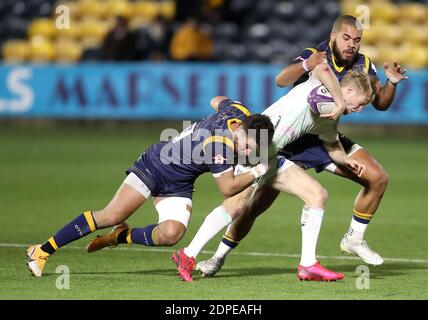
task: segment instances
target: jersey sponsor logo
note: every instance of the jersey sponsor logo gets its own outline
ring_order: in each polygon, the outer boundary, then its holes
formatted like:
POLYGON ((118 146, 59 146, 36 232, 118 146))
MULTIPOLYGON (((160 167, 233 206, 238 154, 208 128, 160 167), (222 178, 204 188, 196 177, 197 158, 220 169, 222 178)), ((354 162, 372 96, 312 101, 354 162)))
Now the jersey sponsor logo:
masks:
POLYGON ((214 164, 222 164, 226 163, 227 159, 228 158, 226 158, 221 154, 219 154, 214 157, 213 156, 214 164))

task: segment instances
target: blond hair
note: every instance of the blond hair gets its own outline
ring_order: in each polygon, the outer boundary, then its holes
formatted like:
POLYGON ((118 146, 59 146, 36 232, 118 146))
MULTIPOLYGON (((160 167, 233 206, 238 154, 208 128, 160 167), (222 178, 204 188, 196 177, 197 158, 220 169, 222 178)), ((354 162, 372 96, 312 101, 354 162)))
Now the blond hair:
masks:
POLYGON ((372 81, 370 77, 367 73, 363 72, 358 72, 350 70, 346 74, 340 81, 341 86, 352 85, 356 87, 358 91, 366 96, 366 105, 372 102, 375 96, 374 87, 373 89, 372 81))

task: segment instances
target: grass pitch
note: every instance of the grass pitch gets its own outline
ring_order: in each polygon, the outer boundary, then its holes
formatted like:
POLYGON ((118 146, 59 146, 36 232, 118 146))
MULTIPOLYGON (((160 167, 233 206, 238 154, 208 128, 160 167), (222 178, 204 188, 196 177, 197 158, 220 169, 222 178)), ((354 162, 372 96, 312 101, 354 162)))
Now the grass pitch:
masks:
MULTIPOLYGON (((184 283, 178 279, 174 266, 169 259, 172 250, 187 245, 206 215, 222 201, 211 175, 204 175, 197 181, 192 218, 185 238, 174 248, 149 249, 144 247, 127 246, 86 255, 84 247, 94 235, 90 235, 62 249, 48 261, 44 278, 31 277, 25 266, 24 250, 27 244, 43 242, 61 227, 83 211, 103 207, 110 199, 125 176, 124 172, 139 155, 142 150, 159 139, 160 130, 142 124, 138 127, 122 125, 117 127, 96 126, 30 127, 17 127, 3 124, 0 133, 0 299, 7 299, 428 299, 428 223, 427 216, 428 141, 424 138, 402 138, 392 137, 355 139, 369 150, 383 165, 390 175, 390 183, 381 206, 369 227, 366 238, 370 246, 386 258, 383 266, 370 268, 369 289, 358 289, 356 268, 363 262, 340 256, 339 243, 349 224, 354 200, 359 188, 355 183, 324 173, 316 176, 329 191, 329 200, 318 244, 318 252, 323 265, 346 274, 345 280, 334 283, 298 282, 296 276, 300 244, 300 200, 282 194, 269 211, 260 217, 252 231, 229 258, 223 270, 214 278, 201 278, 196 274, 194 283, 184 283), (64 264, 70 271, 70 289, 57 289, 56 284, 60 275, 56 270, 64 264)), ((129 220, 130 225, 141 226, 158 221, 151 203, 146 203, 129 220)), ((220 235, 204 249, 213 252, 217 246, 220 235)), ((211 257, 208 252, 200 255, 199 260, 211 257)))

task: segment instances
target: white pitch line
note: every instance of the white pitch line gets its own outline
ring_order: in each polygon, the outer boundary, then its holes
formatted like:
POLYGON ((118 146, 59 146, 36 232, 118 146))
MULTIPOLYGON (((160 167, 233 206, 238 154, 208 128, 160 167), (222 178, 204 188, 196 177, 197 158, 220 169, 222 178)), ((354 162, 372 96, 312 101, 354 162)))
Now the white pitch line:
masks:
MULTIPOLYGON (((233 255, 240 256, 254 256, 275 257, 296 258, 300 258, 300 254, 274 253, 252 252, 241 252, 237 251, 232 253, 233 255)), ((163 248, 150 248, 146 247, 140 248, 122 247, 118 247, 113 250, 122 251, 141 251, 145 252, 166 253, 164 252, 171 253, 175 250, 163 248)), ((393 258, 384 258, 385 261, 393 262, 416 263, 428 264, 428 259, 415 259, 393 258)), ((361 260, 357 257, 347 256, 327 256, 317 255, 317 257, 321 259, 344 260, 361 260)), ((9 248, 27 248, 31 245, 29 244, 0 243, 0 247, 9 248)), ((84 247, 74 246, 66 246, 60 249, 84 250, 84 247)), ((209 251, 203 250, 202 253, 209 254, 213 254, 215 251, 209 251)))

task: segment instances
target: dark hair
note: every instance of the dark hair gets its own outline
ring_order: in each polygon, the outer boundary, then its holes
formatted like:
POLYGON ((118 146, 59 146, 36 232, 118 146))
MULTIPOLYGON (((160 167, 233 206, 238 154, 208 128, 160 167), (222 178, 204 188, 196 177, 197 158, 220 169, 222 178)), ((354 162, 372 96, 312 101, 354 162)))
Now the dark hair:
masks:
POLYGON ((243 129, 248 135, 251 131, 255 131, 255 139, 258 146, 264 143, 266 143, 265 139, 265 135, 261 135, 262 129, 267 130, 268 135, 267 136, 267 142, 269 146, 272 142, 274 132, 274 128, 272 123, 269 117, 265 115, 259 114, 254 114, 244 120, 241 125, 243 129))
POLYGON ((333 32, 339 32, 340 29, 343 24, 344 24, 355 27, 356 28, 359 30, 363 30, 362 29, 361 23, 353 16, 349 15, 341 15, 334 21, 332 29, 333 32))

